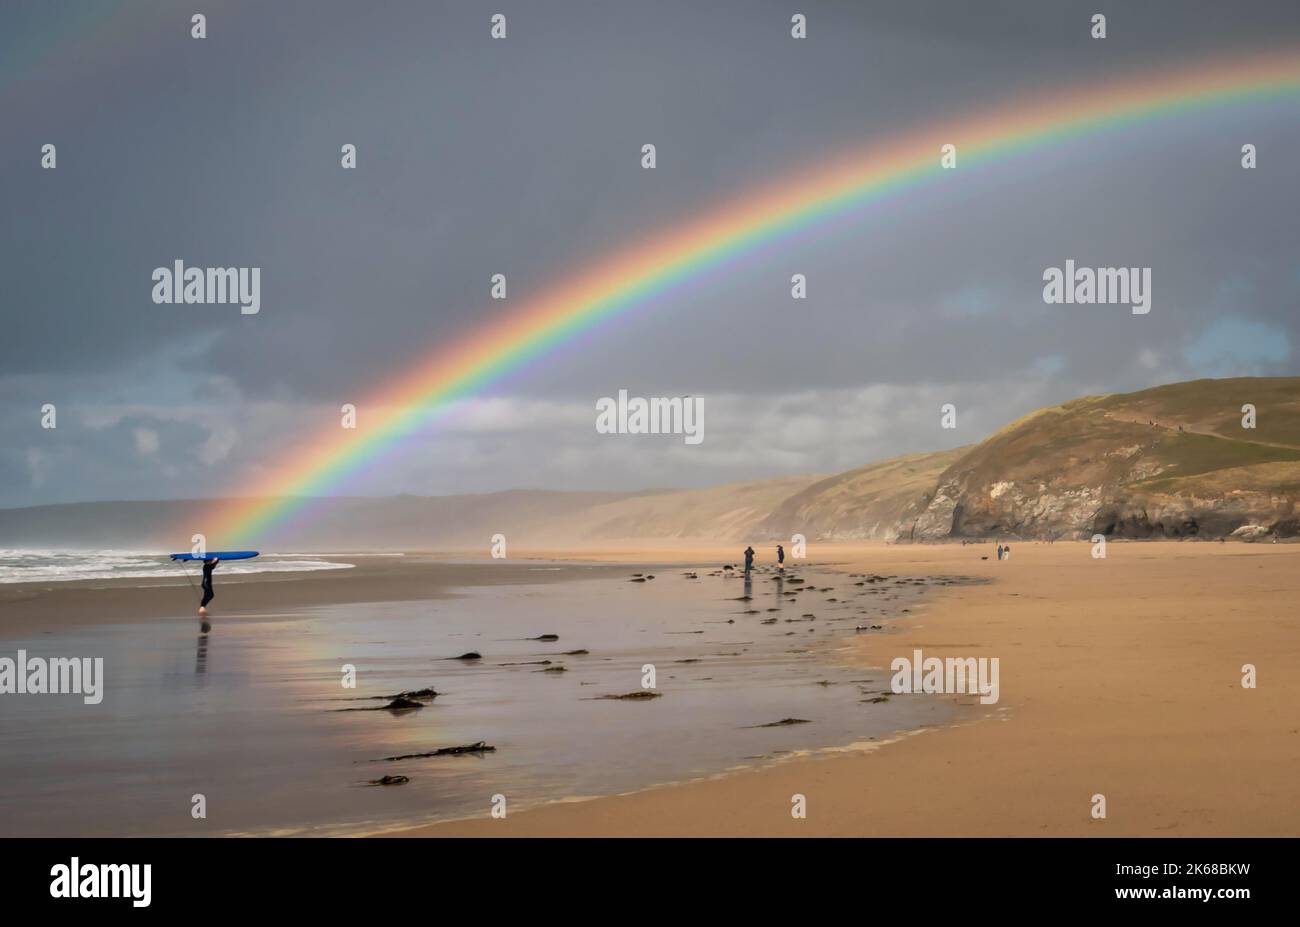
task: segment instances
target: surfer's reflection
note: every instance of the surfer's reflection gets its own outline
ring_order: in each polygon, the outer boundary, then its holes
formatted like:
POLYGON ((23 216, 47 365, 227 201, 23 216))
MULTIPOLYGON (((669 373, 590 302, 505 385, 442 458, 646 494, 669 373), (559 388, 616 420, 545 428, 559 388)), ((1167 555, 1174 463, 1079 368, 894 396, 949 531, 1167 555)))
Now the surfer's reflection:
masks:
POLYGON ((775 594, 778 604, 782 601, 784 594, 784 575, 779 573, 775 578, 775 594))
POLYGON ((201 675, 206 673, 207 666, 208 644, 208 635, 211 630, 211 623, 205 620, 200 623, 200 633, 197 640, 196 661, 196 673, 201 675))
POLYGON ((744 587, 743 594, 748 600, 752 595, 752 581, 751 574, 747 571, 744 575, 744 587))

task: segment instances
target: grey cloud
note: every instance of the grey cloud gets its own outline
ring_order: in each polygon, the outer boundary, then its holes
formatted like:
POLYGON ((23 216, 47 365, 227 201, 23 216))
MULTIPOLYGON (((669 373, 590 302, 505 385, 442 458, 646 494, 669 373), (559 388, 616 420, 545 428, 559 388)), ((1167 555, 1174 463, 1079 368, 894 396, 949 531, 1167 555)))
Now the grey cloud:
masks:
MULTIPOLYGON (((3 334, 0 344, 3 503, 224 492, 316 430, 344 401, 365 402, 376 384, 605 254, 852 145, 864 145, 909 126, 956 118, 1025 92, 1096 81, 1133 69, 1180 65, 1232 50, 1272 48, 1300 32, 1300 8, 1291 2, 1195 3, 1161 0, 1110 11, 1110 39, 1086 38, 1093 2, 805 3, 811 38, 788 39, 788 3, 503 2, 511 38, 492 43, 484 10, 467 4, 302 2, 234 3, 212 8, 207 41, 188 39, 188 13, 160 0, 120 5, 13 3, 0 12, 0 54, 17 76, 0 88, 0 114, 11 142, 0 153, 3 334), (198 265, 263 267, 262 313, 246 318, 231 306, 156 306, 149 300, 151 269, 179 258, 198 265), (40 444, 25 431, 45 396, 70 413, 56 440, 40 444), (506 307, 487 299, 488 278, 506 272, 512 297, 506 307), (59 144, 59 170, 40 171, 36 152, 46 140, 59 144), (139 455, 132 427, 158 433, 158 453, 139 455), (657 143, 660 167, 639 170, 639 145, 657 143), (338 168, 343 142, 359 145, 359 170, 338 168)), ((553 403, 556 429, 445 425, 406 445, 411 458, 385 461, 356 489, 448 492, 528 486, 587 488, 681 485, 856 465, 873 456, 942 446, 926 415, 899 415, 835 397, 884 394, 919 410, 959 383, 972 426, 994 428, 1038 403, 1160 382, 1161 377, 1294 371, 1292 353, 1209 350, 1228 319, 1245 319, 1272 342, 1300 343, 1293 190, 1300 189, 1296 103, 1285 99, 1093 137, 974 171, 765 250, 625 315, 487 391, 513 412, 553 403), (569 420, 621 386, 642 394, 735 396, 702 455, 597 444, 569 420), (1120 307, 1044 306, 1041 271, 1063 261, 1152 266, 1157 290, 1152 314, 1137 320, 1120 307), (844 427, 853 414, 890 423, 877 437, 844 427), (808 274, 810 299, 795 305, 787 292, 791 272, 808 274), (1260 146, 1256 172, 1236 167, 1243 140, 1260 146), (826 440, 796 447, 793 421, 826 440)))

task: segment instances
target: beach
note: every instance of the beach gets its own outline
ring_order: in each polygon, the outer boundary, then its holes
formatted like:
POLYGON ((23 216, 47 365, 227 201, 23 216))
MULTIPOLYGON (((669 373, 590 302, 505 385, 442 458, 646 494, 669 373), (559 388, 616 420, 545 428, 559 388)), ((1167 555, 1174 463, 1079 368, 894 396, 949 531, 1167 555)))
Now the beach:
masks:
POLYGON ((24 719, 24 770, 11 770, 6 800, 28 816, 19 833, 43 826, 23 801, 68 810, 62 833, 191 833, 174 796, 229 787, 225 817, 213 812, 208 832, 421 835, 1148 835, 1293 834, 1300 830, 1300 730, 1294 708, 1300 689, 1288 673, 1300 656, 1294 606, 1300 592, 1300 545, 1187 542, 1112 543, 1098 560, 1089 544, 1016 542, 1010 559, 997 561, 991 545, 812 544, 807 561, 788 561, 789 575, 822 584, 803 593, 776 573, 764 548, 750 585, 722 566, 738 562, 736 546, 693 542, 513 553, 508 562, 451 554, 321 556, 351 568, 238 576, 219 583, 212 633, 199 631, 183 581, 141 587, 126 580, 0 586, 0 637, 6 646, 87 647, 118 667, 122 695, 107 717, 64 707, 24 719), (927 657, 998 658, 1001 682, 993 705, 972 694, 913 695, 891 692, 890 662, 920 651, 927 657), (92 779, 120 777, 140 794, 87 826, 76 810, 84 787, 64 766, 80 759, 92 779), (338 714, 338 707, 380 707, 375 698, 424 685, 444 693, 413 716, 378 711, 338 714), (637 691, 645 662, 659 665, 658 697, 643 705, 586 699, 637 691), (381 760, 485 739, 500 749, 491 755, 381 760), (339 691, 338 668, 350 660, 364 667, 357 692, 339 691), (382 772, 410 776, 398 787, 367 787, 382 772), (1258 688, 1242 688, 1242 665, 1256 666, 1258 688), (470 648, 484 652, 480 661, 449 660, 470 648), (508 802, 504 818, 490 814, 497 793, 508 802), (792 797, 803 796, 806 817, 791 817, 792 797), (1093 818, 1096 795, 1105 796, 1106 817, 1093 818))
POLYGON ((816 554, 846 569, 897 572, 962 572, 990 577, 994 583, 942 592, 924 609, 923 617, 889 635, 859 638, 856 657, 863 667, 880 666, 919 647, 934 655, 998 656, 1001 662, 1001 710, 992 717, 906 736, 870 752, 792 761, 719 779, 545 808, 496 820, 485 817, 402 832, 408 835, 972 835, 1050 836, 1073 835, 1294 835, 1300 831, 1300 725, 1295 714, 1300 685, 1292 671, 1300 659, 1300 627, 1294 615, 1300 596, 1300 546, 1170 542, 1110 544, 1106 560, 1094 560, 1086 543, 1015 543, 1011 560, 997 562, 990 546, 816 546, 816 554), (1259 668, 1259 688, 1243 690, 1241 667, 1248 662, 1259 668), (790 817, 793 794, 807 797, 807 819, 790 817), (1106 795, 1107 818, 1091 818, 1092 795, 1106 795))

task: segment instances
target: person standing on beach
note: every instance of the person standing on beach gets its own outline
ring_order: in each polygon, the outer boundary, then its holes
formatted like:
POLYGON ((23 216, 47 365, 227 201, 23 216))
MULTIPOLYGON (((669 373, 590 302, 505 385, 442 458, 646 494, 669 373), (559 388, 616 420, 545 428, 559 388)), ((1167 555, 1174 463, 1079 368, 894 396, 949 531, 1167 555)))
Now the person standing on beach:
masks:
POLYGON ((785 553, 782 545, 778 544, 776 550, 779 569, 783 572, 784 566, 785 553))
POLYGON ((1000 542, 997 547, 997 558, 1000 562, 1003 558, 1003 547, 1000 542))
POLYGON ((752 546, 748 546, 744 552, 745 562, 745 574, 751 572, 753 565, 754 551, 752 546))
POLYGON ((204 560, 202 569, 203 573, 202 588, 204 594, 200 604, 199 612, 201 616, 206 614, 206 607, 214 597, 214 592, 212 582, 212 573, 220 561, 218 557, 212 557, 204 560))

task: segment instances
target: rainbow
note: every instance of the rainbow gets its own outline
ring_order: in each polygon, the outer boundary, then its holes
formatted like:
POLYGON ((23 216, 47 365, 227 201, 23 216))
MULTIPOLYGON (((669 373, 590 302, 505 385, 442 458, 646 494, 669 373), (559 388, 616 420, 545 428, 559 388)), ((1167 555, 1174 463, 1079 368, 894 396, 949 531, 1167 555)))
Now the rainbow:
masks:
MULTIPOLYGON (((988 163, 1076 138, 1179 114, 1245 103, 1300 97, 1300 51, 1219 59, 1172 71, 1147 72, 1078 89, 1048 93, 906 132, 794 173, 597 262, 582 272, 565 275, 551 288, 435 353, 386 383, 358 406, 366 417, 362 429, 344 431, 333 421, 301 450, 293 450, 263 470, 248 495, 214 504, 190 528, 205 531, 211 545, 263 541, 268 532, 317 496, 327 495, 352 475, 448 411, 455 404, 607 320, 769 243, 865 208, 888 197, 988 163), (949 142, 957 147, 957 172, 940 167, 940 147, 949 142)), ((1238 145, 1234 140, 1224 150, 1225 165, 1235 165, 1238 145)))

